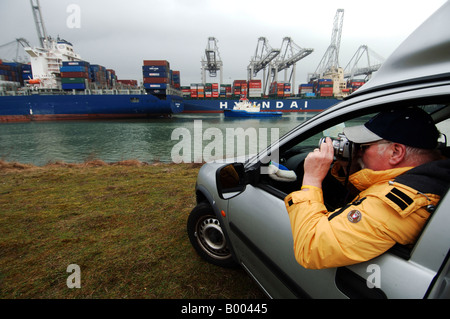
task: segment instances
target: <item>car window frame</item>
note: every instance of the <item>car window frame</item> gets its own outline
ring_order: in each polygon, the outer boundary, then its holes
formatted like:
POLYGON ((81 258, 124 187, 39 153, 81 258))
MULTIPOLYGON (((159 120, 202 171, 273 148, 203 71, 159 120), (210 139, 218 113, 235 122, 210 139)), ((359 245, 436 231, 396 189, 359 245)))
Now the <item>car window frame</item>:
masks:
MULTIPOLYGON (((395 94, 377 96, 370 99, 366 99, 361 101, 357 100, 352 103, 341 102, 342 106, 328 112, 326 111, 318 114, 309 120, 301 124, 283 136, 277 144, 278 150, 275 150, 280 153, 297 145, 311 137, 322 132, 328 128, 353 119, 393 108, 401 108, 406 106, 417 105, 445 104, 441 102, 447 97, 447 103, 450 104, 450 85, 447 83, 448 90, 437 94, 431 94, 426 96, 425 92, 436 87, 426 87, 410 91, 401 90, 395 94), (336 112, 338 115, 334 116, 336 112)), ((256 186, 283 200, 288 194, 270 185, 264 183, 260 180, 255 186, 256 186)), ((247 167, 254 165, 262 166, 262 163, 269 163, 267 157, 267 153, 261 153, 256 156, 256 162, 249 161, 247 167)), ((301 181, 298 181, 300 190, 301 181)), ((276 149, 272 147, 272 152, 276 149)))

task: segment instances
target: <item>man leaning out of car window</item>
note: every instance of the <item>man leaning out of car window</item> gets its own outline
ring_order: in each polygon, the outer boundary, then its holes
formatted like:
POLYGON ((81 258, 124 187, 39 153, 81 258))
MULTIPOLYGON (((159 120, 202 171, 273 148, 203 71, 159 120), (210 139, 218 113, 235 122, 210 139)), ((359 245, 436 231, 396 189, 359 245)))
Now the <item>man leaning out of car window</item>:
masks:
MULTIPOLYGON (((291 193, 284 199, 290 220, 294 242, 294 251, 296 259, 304 268, 319 269, 349 265, 369 260, 383 253, 397 243, 405 245, 414 243, 438 202, 447 190, 450 180, 450 160, 445 158, 436 150, 438 143, 439 133, 430 116, 418 107, 399 110, 382 112, 363 125, 345 128, 343 133, 356 147, 355 162, 359 163, 360 169, 349 176, 348 180, 360 192, 352 202, 334 211, 328 211, 324 204, 322 189, 322 183, 333 161, 334 151, 330 138, 307 156, 304 163, 304 174, 301 190, 291 193)), ((340 166, 336 162, 331 171, 336 172, 340 166)))

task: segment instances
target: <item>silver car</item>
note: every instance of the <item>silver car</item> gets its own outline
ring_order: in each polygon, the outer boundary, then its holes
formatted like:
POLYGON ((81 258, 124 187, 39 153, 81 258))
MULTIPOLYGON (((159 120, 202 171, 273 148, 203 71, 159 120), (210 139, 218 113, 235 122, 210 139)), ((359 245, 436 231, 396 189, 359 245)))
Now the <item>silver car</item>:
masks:
MULTIPOLYGON (((209 163, 201 166, 196 185, 197 205, 189 215, 187 227, 190 241, 201 257, 214 264, 227 267, 241 265, 270 298, 449 298, 450 197, 448 193, 441 200, 413 247, 397 245, 387 252, 372 260, 351 266, 319 270, 305 269, 296 262, 293 249, 293 240, 290 223, 283 199, 290 193, 299 189, 299 182, 273 180, 266 172, 270 157, 276 154, 279 162, 300 177, 303 160, 309 152, 316 148, 320 139, 331 131, 342 132, 341 127, 363 123, 373 115, 383 110, 413 106, 419 106, 430 113, 441 133, 449 134, 450 117, 450 3, 446 3, 401 44, 372 79, 361 88, 343 101, 301 124, 280 139, 278 143, 243 163, 209 163), (233 182, 227 181, 227 172, 231 169, 235 174, 233 182)), ((331 206, 342 196, 338 186, 329 181, 324 184, 325 203, 331 206)), ((447 141, 442 139, 443 151, 448 153, 447 141)))

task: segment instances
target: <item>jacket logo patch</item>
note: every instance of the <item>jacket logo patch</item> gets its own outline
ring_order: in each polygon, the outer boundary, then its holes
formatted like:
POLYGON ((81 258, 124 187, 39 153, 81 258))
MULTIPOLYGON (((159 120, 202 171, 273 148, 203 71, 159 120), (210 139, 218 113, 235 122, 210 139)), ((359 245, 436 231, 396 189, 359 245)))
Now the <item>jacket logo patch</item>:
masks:
POLYGON ((355 223, 359 222, 361 220, 362 216, 361 212, 357 210, 353 210, 348 213, 347 217, 350 222, 355 223))

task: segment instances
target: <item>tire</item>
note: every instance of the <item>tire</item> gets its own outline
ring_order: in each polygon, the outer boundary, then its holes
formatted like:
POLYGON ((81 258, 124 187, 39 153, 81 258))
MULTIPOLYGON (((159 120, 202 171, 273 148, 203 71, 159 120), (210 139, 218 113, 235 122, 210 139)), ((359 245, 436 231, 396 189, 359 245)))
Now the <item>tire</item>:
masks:
POLYGON ((207 261, 215 265, 228 268, 238 266, 232 255, 231 250, 218 220, 213 210, 208 203, 202 202, 197 205, 191 212, 188 218, 187 225, 187 230, 190 241, 193 247, 200 256, 207 261))

